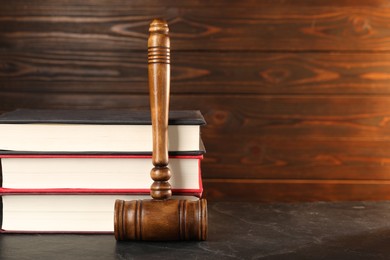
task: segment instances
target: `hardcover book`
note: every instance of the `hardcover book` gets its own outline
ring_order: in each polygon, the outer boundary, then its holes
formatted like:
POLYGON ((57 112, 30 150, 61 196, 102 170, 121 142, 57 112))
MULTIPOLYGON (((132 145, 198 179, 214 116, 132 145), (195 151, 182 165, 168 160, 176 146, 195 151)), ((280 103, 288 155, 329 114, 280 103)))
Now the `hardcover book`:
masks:
MULTIPOLYGON (((100 194, 88 195, 78 195, 72 194, 66 195, 62 194, 52 195, 44 195, 27 194, 23 195, 4 195, 0 197, 0 211, 2 209, 0 216, 0 233, 113 233, 114 229, 113 218, 114 220, 114 204, 116 199, 128 200, 149 199, 149 195, 100 194)), ((187 196, 177 196, 173 198, 178 198, 190 200, 197 200, 197 197, 187 196)))
MULTIPOLYGON (((149 174, 152 167, 151 156, 142 155, 64 155, 0 154, 0 193, 7 193, 118 193, 138 193, 148 194, 152 181, 149 174)), ((203 155, 193 155, 189 156, 171 156, 169 166, 174 174, 170 180, 174 194, 183 194, 201 196, 202 192, 201 169, 200 165, 203 155)))
MULTIPOLYGON (((0 150, 15 151, 54 153, 95 152, 105 153, 110 152, 123 153, 152 153, 152 135, 150 111, 108 110, 28 110, 22 109, 0 115, 0 150)), ((205 124, 204 118, 199 111, 171 111, 169 115, 169 124, 168 129, 169 143, 169 152, 194 152, 202 150, 200 135, 200 126, 205 124)))

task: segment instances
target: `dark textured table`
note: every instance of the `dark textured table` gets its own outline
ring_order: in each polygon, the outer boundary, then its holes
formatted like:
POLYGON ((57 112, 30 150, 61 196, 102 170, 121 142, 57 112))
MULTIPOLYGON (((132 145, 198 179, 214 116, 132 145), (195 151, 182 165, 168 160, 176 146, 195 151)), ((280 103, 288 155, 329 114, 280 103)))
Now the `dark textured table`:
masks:
POLYGON ((220 202, 209 204, 209 241, 198 242, 116 242, 113 236, 105 235, 26 235, 4 234, 0 235, 0 259, 143 259, 390 259, 390 202, 359 202, 325 203, 273 204, 237 203, 220 202))

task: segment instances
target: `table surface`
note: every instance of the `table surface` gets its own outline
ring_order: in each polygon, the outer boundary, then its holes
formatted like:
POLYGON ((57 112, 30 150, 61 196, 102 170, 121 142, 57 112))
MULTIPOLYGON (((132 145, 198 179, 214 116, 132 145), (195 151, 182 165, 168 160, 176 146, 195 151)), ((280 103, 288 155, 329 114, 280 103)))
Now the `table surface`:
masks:
POLYGON ((390 201, 388 202, 362 202, 271 204, 224 202, 209 203, 209 237, 207 241, 199 242, 116 242, 113 235, 41 235, 37 234, 31 235, 0 234, 0 259, 137 259, 344 259, 390 259, 390 201))

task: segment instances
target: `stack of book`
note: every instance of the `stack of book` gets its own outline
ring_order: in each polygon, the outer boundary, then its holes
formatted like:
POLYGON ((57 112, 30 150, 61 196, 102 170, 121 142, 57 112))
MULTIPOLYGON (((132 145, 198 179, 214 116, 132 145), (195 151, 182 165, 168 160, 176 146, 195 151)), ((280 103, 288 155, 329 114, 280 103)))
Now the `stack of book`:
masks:
MULTIPOLYGON (((153 167, 151 159, 152 141, 150 111, 111 111, 85 110, 81 111, 67 110, 17 110, 0 116, 0 158, 1 228, 1 232, 113 232, 114 203, 116 199, 128 200, 150 198, 149 191, 152 180, 149 173, 153 167)), ((172 111, 169 115, 169 166, 173 173, 170 181, 174 196, 186 196, 186 199, 197 199, 202 193, 201 165, 204 149, 200 135, 200 128, 205 122, 199 111, 172 111)))

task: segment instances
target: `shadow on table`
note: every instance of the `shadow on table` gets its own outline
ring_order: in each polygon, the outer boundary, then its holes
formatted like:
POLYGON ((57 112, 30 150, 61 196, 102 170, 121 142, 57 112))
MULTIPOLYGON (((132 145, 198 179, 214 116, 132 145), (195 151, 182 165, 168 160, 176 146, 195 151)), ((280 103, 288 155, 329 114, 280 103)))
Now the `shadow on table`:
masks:
POLYGON ((374 230, 364 233, 341 237, 334 239, 324 239, 324 241, 311 244, 308 244, 300 248, 286 253, 264 256, 254 256, 254 258, 261 259, 330 259, 334 260, 341 259, 339 260, 354 259, 389 259, 390 255, 390 230, 386 229, 387 230, 374 230))

